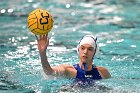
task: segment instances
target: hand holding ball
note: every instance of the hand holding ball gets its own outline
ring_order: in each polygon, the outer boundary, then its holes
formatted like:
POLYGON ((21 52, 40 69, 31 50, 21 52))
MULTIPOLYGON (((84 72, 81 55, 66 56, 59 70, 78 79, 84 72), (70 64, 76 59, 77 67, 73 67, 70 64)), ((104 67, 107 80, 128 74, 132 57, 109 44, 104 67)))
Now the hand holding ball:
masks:
POLYGON ((50 33, 51 28, 52 30, 54 20, 53 19, 52 15, 46 10, 39 9, 35 9, 37 10, 32 11, 29 15, 27 19, 29 31, 30 30, 33 34, 38 35, 44 35, 48 33, 49 31, 50 33))

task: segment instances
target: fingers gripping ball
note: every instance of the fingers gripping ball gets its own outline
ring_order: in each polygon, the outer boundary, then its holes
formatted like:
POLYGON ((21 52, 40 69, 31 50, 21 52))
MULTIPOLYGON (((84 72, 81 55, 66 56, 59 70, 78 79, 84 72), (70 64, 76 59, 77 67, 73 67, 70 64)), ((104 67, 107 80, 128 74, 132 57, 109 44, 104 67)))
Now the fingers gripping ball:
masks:
POLYGON ((27 19, 28 25, 29 30, 36 35, 43 35, 48 33, 49 31, 50 33, 51 28, 52 30, 54 20, 53 19, 52 15, 46 10, 39 9, 35 9, 37 10, 32 11, 29 15, 27 19))

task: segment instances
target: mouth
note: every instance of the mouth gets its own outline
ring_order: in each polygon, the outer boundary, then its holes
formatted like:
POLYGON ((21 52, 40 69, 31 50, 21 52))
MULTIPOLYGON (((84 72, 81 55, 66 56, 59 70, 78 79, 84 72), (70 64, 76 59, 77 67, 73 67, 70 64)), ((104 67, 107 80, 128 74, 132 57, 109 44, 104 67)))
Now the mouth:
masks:
POLYGON ((86 56, 85 56, 81 56, 85 59, 89 58, 86 56))

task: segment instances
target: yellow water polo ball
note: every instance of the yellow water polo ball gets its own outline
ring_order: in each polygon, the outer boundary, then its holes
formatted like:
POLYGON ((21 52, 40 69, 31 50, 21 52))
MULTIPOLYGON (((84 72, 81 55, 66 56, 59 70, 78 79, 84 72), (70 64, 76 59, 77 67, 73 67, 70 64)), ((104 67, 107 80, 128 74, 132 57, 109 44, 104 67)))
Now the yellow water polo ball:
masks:
POLYGON ((36 35, 43 35, 48 33, 52 29, 54 20, 51 14, 51 13, 46 10, 40 9, 36 9, 32 11, 28 16, 27 21, 28 27, 31 32, 36 35))

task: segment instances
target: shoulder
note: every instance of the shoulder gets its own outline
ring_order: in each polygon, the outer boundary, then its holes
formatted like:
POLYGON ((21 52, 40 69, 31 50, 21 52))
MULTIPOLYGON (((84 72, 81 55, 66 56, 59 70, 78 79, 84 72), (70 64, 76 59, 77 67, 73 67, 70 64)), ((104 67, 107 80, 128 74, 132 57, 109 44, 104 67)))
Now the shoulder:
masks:
POLYGON ((97 66, 97 68, 99 72, 103 79, 104 78, 110 78, 111 76, 107 68, 101 66, 97 66))
POLYGON ((60 68, 63 69, 64 72, 66 76, 71 77, 75 77, 77 72, 73 65, 62 64, 61 66, 60 64, 60 68))
POLYGON ((73 68, 73 66, 65 64, 61 64, 61 65, 53 67, 51 67, 55 70, 57 70, 66 71, 68 69, 73 68))
POLYGON ((65 64, 61 64, 63 65, 59 65, 65 69, 73 68, 73 66, 71 65, 65 64))
POLYGON ((75 67, 74 69, 73 65, 61 64, 62 65, 52 67, 53 71, 54 69, 55 74, 59 76, 62 76, 65 75, 63 76, 74 77, 76 73, 75 67))
POLYGON ((66 73, 67 76, 72 78, 75 77, 76 77, 77 71, 74 66, 75 65, 65 65, 65 69, 66 73))
POLYGON ((66 72, 71 72, 75 71, 75 69, 73 65, 63 65, 64 69, 65 67, 66 72))

